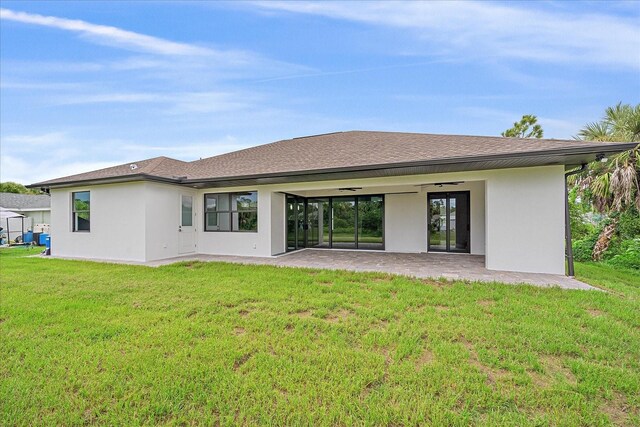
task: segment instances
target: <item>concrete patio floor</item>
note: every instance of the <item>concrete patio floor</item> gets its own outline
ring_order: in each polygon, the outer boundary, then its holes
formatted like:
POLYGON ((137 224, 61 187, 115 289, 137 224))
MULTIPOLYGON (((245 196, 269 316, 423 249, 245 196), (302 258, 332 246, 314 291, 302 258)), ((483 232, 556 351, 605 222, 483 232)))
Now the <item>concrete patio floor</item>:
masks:
POLYGON ((451 280, 465 280, 485 282, 499 282, 513 284, 529 284, 545 287, 555 286, 565 289, 598 290, 593 287, 575 279, 561 275, 496 271, 486 269, 484 256, 461 254, 417 254, 338 250, 305 249, 270 258, 212 255, 199 254, 143 263, 148 266, 160 266, 182 261, 216 261, 246 264, 254 264, 325 269, 377 272, 403 275, 421 278, 443 278, 451 280))

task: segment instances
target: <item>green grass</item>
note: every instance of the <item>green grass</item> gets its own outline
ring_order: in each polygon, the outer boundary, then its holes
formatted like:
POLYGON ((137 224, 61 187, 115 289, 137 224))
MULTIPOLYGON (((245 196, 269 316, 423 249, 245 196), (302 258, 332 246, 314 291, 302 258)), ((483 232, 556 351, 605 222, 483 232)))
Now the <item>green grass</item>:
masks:
POLYGON ((593 264, 578 264, 578 277, 611 292, 576 291, 496 284, 451 283, 372 274, 210 263, 185 263, 157 268, 23 257, 38 250, 19 248, 0 251, 1 284, 0 303, 0 425, 155 425, 159 424, 380 425, 640 425, 640 280, 635 273, 593 264))

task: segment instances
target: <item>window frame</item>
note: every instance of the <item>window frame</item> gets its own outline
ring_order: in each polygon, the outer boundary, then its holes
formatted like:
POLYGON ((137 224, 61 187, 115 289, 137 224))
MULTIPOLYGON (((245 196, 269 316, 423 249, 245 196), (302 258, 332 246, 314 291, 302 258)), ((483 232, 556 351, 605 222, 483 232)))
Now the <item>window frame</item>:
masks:
POLYGON ((82 190, 78 191, 71 192, 71 231, 75 233, 90 233, 91 229, 91 190, 82 190), (77 210, 75 201, 77 200, 75 195, 80 193, 88 193, 89 209, 87 210, 77 210), (88 216, 88 229, 84 230, 77 227, 77 220, 78 214, 81 214, 85 212, 88 216))
POLYGON ((203 228, 204 232, 240 233, 258 233, 258 190, 253 190, 251 191, 225 192, 221 193, 205 193, 203 196, 203 228), (255 229, 250 230, 236 229, 233 228, 234 220, 233 222, 234 215, 239 216, 238 213, 255 213, 256 219, 256 224, 255 229), (217 215, 224 214, 228 215, 229 221, 229 230, 216 230, 208 229, 208 216, 211 214, 217 215), (255 193, 255 202, 256 206, 253 208, 238 209, 237 202, 235 208, 232 204, 233 197, 236 196, 236 202, 237 200, 237 196, 249 194, 251 193, 255 193), (225 210, 207 210, 207 202, 208 196, 216 196, 216 209, 220 204, 218 199, 222 196, 226 196, 228 199, 228 204, 229 208, 225 210))

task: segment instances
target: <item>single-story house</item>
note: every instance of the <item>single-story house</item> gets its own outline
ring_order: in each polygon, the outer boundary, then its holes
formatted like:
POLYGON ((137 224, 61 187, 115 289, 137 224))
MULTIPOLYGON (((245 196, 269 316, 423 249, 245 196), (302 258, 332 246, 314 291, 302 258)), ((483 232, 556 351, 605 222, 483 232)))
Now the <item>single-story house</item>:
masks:
POLYGON ((0 193, 0 208, 20 214, 25 218, 6 218, 0 226, 6 230, 8 225, 12 239, 22 234, 23 232, 32 231, 38 226, 42 229, 36 231, 47 231, 51 220, 50 206, 51 200, 49 194, 42 194, 38 195, 30 194, 0 193))
POLYGON ((634 144, 386 132, 350 131, 294 138, 190 162, 158 157, 30 185, 50 191, 52 252, 56 256, 144 262, 192 254, 213 254, 268 257, 303 248, 323 248, 329 250, 371 250, 412 253, 439 252, 485 255, 486 269, 563 274, 565 269, 565 171, 588 162, 632 148, 634 144))

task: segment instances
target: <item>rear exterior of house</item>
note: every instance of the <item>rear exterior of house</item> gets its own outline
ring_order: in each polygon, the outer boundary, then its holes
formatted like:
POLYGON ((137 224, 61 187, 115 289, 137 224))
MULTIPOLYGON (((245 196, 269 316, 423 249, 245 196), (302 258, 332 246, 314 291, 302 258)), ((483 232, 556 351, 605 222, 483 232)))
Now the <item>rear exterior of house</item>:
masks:
POLYGON ((52 252, 55 256, 143 262, 194 254, 206 254, 269 257, 304 248, 335 250, 365 250, 410 253, 434 252, 484 255, 487 269, 496 270, 564 274, 565 169, 625 149, 629 145, 547 140, 531 141, 496 138, 374 132, 343 132, 278 142, 193 162, 157 158, 32 185, 50 189, 52 252))

